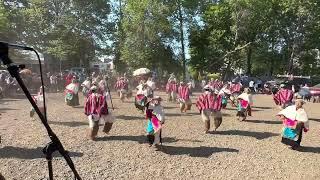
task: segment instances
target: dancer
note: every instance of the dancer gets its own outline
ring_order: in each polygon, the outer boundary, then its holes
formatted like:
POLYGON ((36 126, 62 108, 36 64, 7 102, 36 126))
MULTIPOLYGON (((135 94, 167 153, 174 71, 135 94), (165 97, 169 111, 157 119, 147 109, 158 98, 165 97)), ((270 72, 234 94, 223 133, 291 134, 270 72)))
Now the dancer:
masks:
POLYGON ((151 94, 151 88, 145 83, 143 82, 145 81, 141 81, 140 83, 141 84, 136 87, 137 91, 137 93, 135 99, 135 106, 137 109, 142 111, 142 113, 145 109, 146 103, 147 103, 147 99, 150 98, 151 94))
POLYGON ((79 95, 78 97, 79 86, 75 79, 73 79, 71 84, 69 84, 66 88, 65 93, 66 93, 65 97, 65 101, 68 106, 72 106, 72 107, 80 105, 79 102, 79 95))
POLYGON ((186 84, 182 81, 181 80, 180 85, 178 89, 178 94, 179 98, 180 108, 181 113, 183 112, 187 112, 187 110, 191 110, 192 103, 190 97, 190 90, 187 84, 186 84))
POLYGON ((289 106, 284 109, 278 113, 278 117, 283 121, 283 125, 284 125, 282 132, 282 143, 288 145, 293 149, 295 150, 299 148, 301 143, 303 131, 308 133, 309 127, 309 123, 307 114, 303 106, 305 102, 303 100, 301 96, 300 98, 296 99, 295 104, 296 105, 289 106))
POLYGON ((72 83, 72 81, 74 78, 72 73, 68 73, 68 74, 65 78, 65 87, 72 83))
POLYGON ((289 106, 292 105, 292 101, 294 96, 294 92, 291 90, 285 88, 285 84, 281 84, 280 86, 280 90, 273 96, 274 102, 275 100, 276 105, 278 105, 280 109, 284 109, 289 106))
POLYGON ((177 88, 177 84, 176 79, 174 74, 171 74, 169 79, 168 80, 166 87, 166 91, 168 95, 168 101, 171 102, 176 102, 177 88))
POLYGON ((90 78, 88 76, 85 81, 81 84, 83 96, 85 97, 89 97, 88 96, 90 90, 91 84, 90 78))
POLYGON ((237 97, 241 92, 242 84, 239 82, 234 82, 236 81, 232 82, 231 86, 230 84, 230 89, 232 94, 236 99, 237 97))
POLYGON ((240 94, 242 85, 241 84, 241 83, 232 82, 228 82, 229 86, 229 91, 230 89, 231 94, 230 98, 232 106, 236 106, 237 96, 240 94))
POLYGON ((152 146, 158 147, 158 145, 162 144, 162 136, 161 138, 162 132, 162 128, 165 121, 165 117, 164 110, 161 104, 162 99, 158 96, 156 96, 150 100, 147 104, 146 113, 146 119, 148 120, 147 129, 146 128, 147 133, 147 137, 149 145, 152 146))
POLYGON ((122 77, 118 78, 118 79, 114 87, 117 91, 121 101, 124 102, 124 100, 127 96, 128 90, 128 81, 124 78, 126 77, 122 77))
POLYGON ((108 91, 107 92, 107 87, 106 83, 107 77, 105 77, 104 84, 104 86, 99 86, 104 89, 101 89, 97 91, 100 92, 101 97, 100 110, 100 123, 103 124, 104 124, 103 132, 107 134, 111 131, 113 124, 115 121, 115 119, 113 115, 112 116, 112 111, 109 107, 107 101, 108 99, 111 100, 111 97, 108 91))
POLYGON ((85 105, 85 113, 88 117, 89 123, 89 138, 94 141, 98 133, 99 127, 99 122, 105 123, 104 124, 103 132, 107 134, 109 133, 111 129, 114 122, 114 119, 111 114, 108 108, 106 95, 99 94, 98 91, 99 91, 97 86, 92 86, 90 89, 90 94, 86 100, 85 105))
POLYGON ((156 90, 156 86, 155 82, 154 82, 152 77, 149 77, 147 83, 147 84, 151 89, 151 95, 152 93, 151 97, 155 96, 154 95, 154 91, 156 90))
POLYGON ((222 108, 225 109, 226 109, 228 102, 228 101, 230 98, 231 97, 230 84, 227 84, 221 89, 219 94, 222 95, 222 108))
POLYGON ((243 93, 242 94, 238 96, 237 114, 237 119, 241 121, 244 121, 246 119, 247 115, 252 116, 251 107, 253 104, 252 96, 250 90, 251 89, 245 88, 243 93))
POLYGON ((209 133, 211 117, 213 118, 215 127, 214 131, 216 131, 219 126, 221 125, 222 121, 221 106, 222 108, 222 96, 220 95, 218 89, 213 92, 212 87, 208 85, 204 87, 204 92, 198 99, 196 105, 200 111, 201 117, 205 125, 205 134, 209 133))

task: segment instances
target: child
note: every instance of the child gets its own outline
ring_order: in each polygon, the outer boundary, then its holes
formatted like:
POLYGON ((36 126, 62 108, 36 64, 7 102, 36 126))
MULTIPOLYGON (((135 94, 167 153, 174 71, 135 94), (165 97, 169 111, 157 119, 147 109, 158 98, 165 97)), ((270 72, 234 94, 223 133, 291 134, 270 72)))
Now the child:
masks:
POLYGON ((250 93, 250 90, 247 88, 245 88, 244 92, 240 95, 238 97, 237 115, 237 119, 241 121, 244 121, 246 119, 247 115, 251 116, 251 106, 253 105, 252 96, 250 93))
POLYGON ((146 118, 148 120, 147 129, 146 128, 147 133, 147 137, 150 147, 154 145, 156 148, 160 143, 162 146, 162 139, 161 135, 162 129, 162 125, 163 125, 165 121, 164 114, 164 110, 161 104, 162 99, 158 96, 156 96, 153 98, 147 103, 146 118))

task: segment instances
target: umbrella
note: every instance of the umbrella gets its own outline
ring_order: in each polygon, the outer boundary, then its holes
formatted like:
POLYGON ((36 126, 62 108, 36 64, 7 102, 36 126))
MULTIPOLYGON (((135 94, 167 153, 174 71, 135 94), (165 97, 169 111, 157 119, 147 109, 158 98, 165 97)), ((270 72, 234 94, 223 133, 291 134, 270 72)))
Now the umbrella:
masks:
POLYGON ((146 75, 152 72, 148 69, 146 68, 141 68, 139 69, 138 69, 133 72, 133 76, 139 76, 146 75))
POLYGON ((19 72, 21 74, 28 75, 32 75, 32 71, 28 69, 24 69, 19 72))
POLYGON ((305 88, 301 88, 299 92, 297 93, 304 97, 311 96, 311 93, 309 89, 305 88))

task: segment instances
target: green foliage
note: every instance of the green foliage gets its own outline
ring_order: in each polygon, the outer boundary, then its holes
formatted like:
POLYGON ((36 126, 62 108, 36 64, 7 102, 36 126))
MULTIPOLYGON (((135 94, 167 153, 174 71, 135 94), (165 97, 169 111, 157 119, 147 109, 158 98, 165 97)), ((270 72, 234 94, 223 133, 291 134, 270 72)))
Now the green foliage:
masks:
POLYGON ((32 46, 56 60, 64 61, 75 66, 88 66, 89 61, 103 55, 114 55, 116 67, 119 72, 133 71, 135 68, 146 67, 156 71, 160 76, 173 72, 179 75, 184 72, 182 68, 187 61, 189 72, 194 79, 204 77, 209 73, 220 73, 223 78, 241 68, 249 74, 262 76, 290 72, 299 75, 315 75, 319 73, 320 21, 320 4, 318 0, 270 0, 266 1, 258 0, 205 0, 201 1, 187 0, 97 0, 93 1, 73 0, 0 0, 0 38, 12 42, 22 42, 32 46), (184 50, 189 48, 191 59, 187 59, 184 50))
POLYGON ((213 2, 205 9, 201 15, 204 25, 199 27, 194 27, 190 36, 190 43, 191 57, 190 66, 200 71, 209 72, 223 72, 238 68, 247 69, 247 74, 262 75, 282 74, 286 72, 293 72, 294 74, 313 75, 319 73, 317 70, 319 61, 315 51, 319 48, 320 18, 319 12, 320 8, 319 2, 315 0, 307 1, 299 0, 295 1, 287 0, 272 0, 268 1, 252 0, 225 0, 217 2, 213 2))
POLYGON ((136 68, 145 67, 150 68, 159 72, 162 71, 175 71, 179 68, 179 64, 174 58, 174 54, 169 44, 170 40, 173 36, 172 27, 168 19, 170 12, 168 6, 167 6, 159 0, 156 1, 146 0, 137 1, 133 0, 127 0, 125 9, 123 11, 123 21, 122 25, 125 38, 120 50, 121 54, 120 60, 126 63, 130 71, 136 68))
POLYGON ((53 57, 57 60, 70 61, 73 66, 87 66, 89 61, 95 58, 95 54, 108 48, 105 45, 101 46, 102 42, 106 42, 112 31, 112 24, 108 21, 109 15, 111 12, 109 0, 82 1, 80 0, 55 0, 51 1, 41 0, 20 0, 16 2, 5 0, 4 3, 5 9, 10 12, 10 30, 14 32, 17 38, 11 38, 10 41, 22 41, 53 57))

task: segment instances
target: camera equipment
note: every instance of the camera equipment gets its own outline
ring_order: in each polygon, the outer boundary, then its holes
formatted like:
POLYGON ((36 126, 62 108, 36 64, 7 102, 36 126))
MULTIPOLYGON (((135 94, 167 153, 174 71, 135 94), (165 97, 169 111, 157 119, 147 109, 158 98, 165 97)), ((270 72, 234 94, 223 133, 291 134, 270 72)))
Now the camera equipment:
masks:
POLYGON ((44 114, 42 114, 24 83, 19 74, 19 69, 23 68, 23 66, 15 65, 11 60, 8 55, 9 47, 18 49, 29 50, 35 52, 38 58, 39 62, 41 79, 42 87, 44 86, 42 75, 42 69, 39 55, 36 50, 30 47, 15 45, 0 41, 0 59, 6 67, 12 77, 16 79, 21 88, 34 109, 38 115, 42 123, 47 131, 48 135, 51 140, 51 142, 47 144, 43 150, 43 153, 46 155, 47 163, 48 161, 49 179, 53 180, 52 159, 52 153, 57 151, 63 156, 70 168, 73 172, 76 179, 81 180, 81 179, 68 153, 64 148, 60 140, 52 130, 47 121, 46 109, 45 102, 45 95, 44 88, 42 88, 43 92, 44 104, 44 114))

